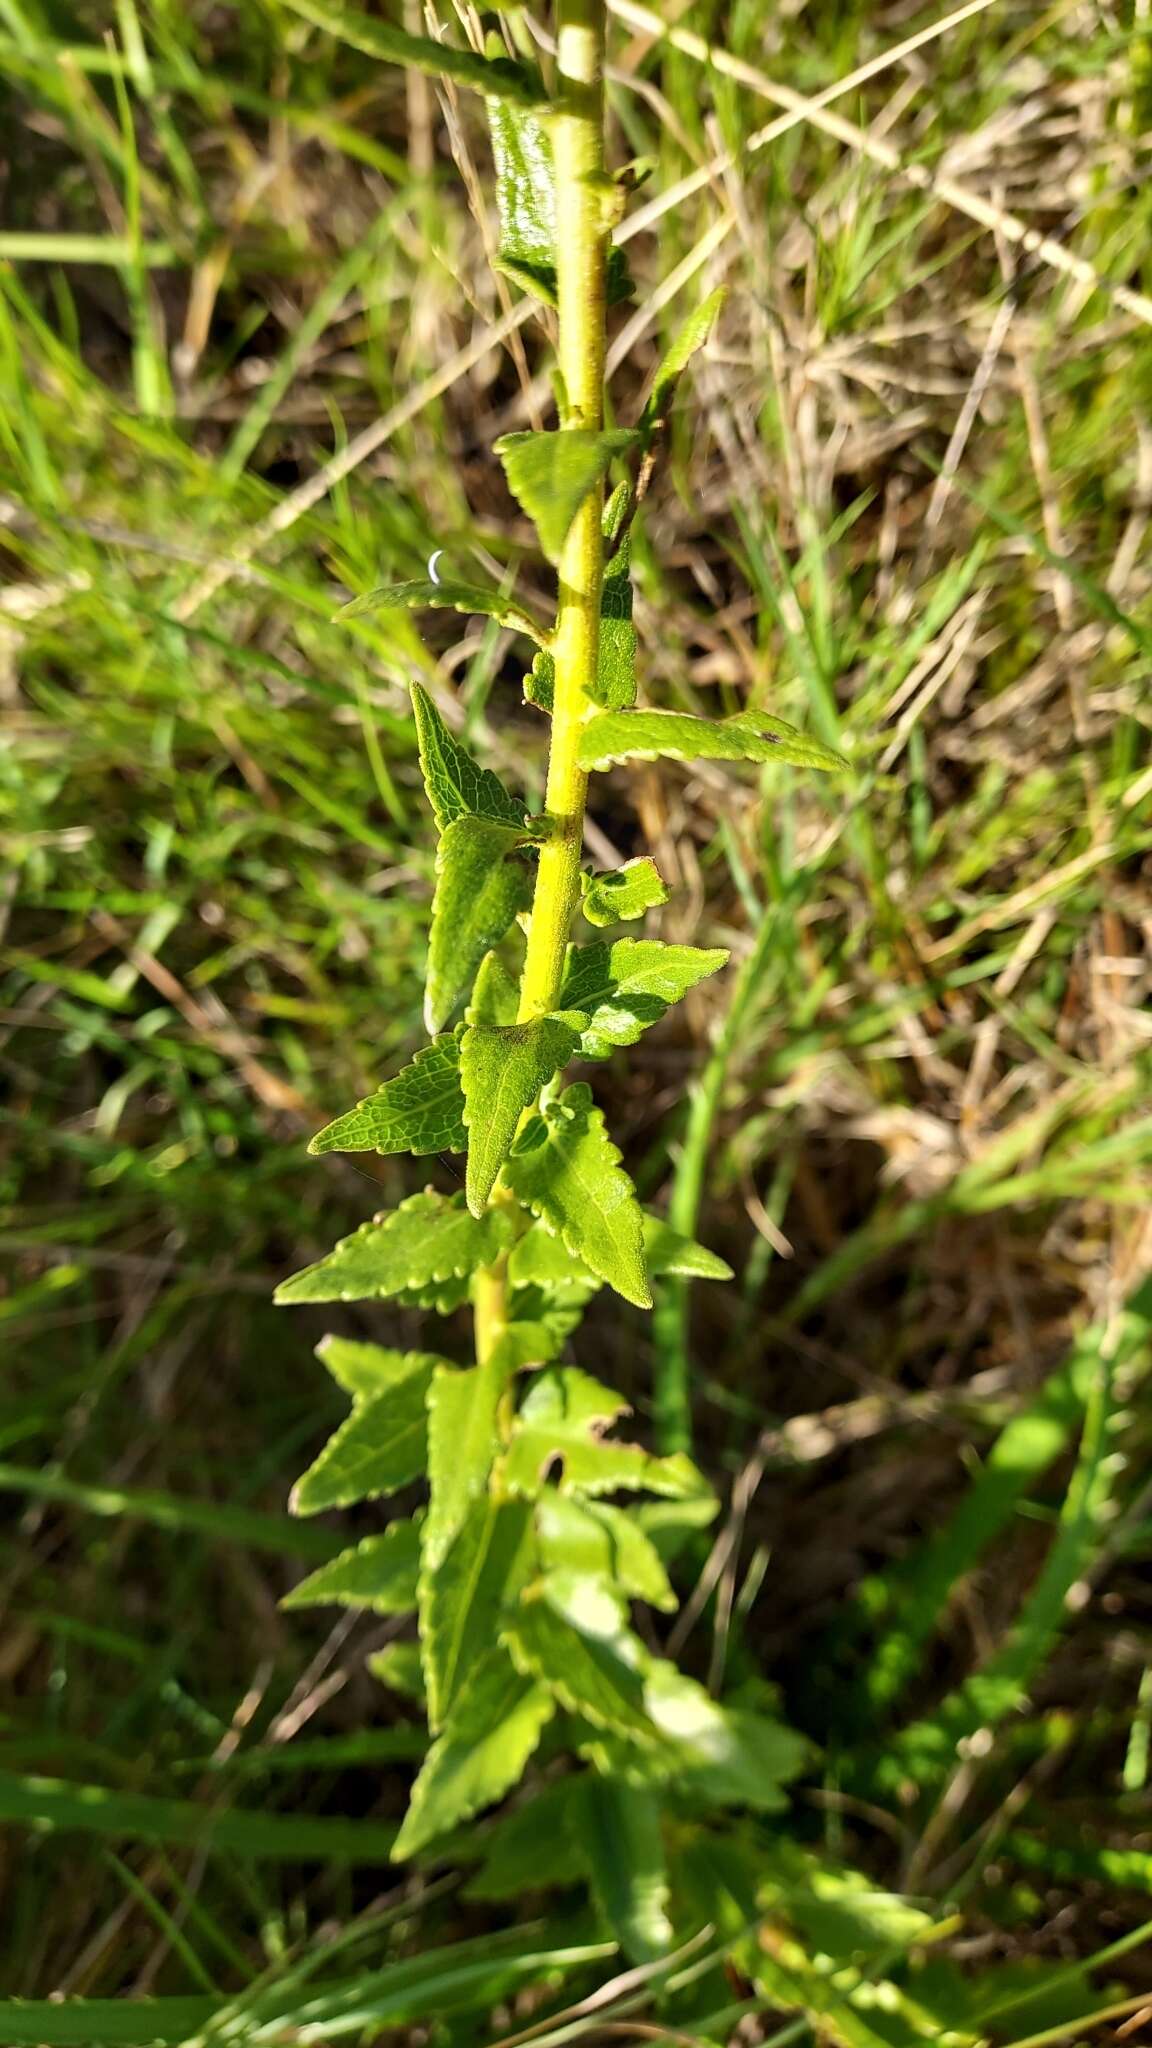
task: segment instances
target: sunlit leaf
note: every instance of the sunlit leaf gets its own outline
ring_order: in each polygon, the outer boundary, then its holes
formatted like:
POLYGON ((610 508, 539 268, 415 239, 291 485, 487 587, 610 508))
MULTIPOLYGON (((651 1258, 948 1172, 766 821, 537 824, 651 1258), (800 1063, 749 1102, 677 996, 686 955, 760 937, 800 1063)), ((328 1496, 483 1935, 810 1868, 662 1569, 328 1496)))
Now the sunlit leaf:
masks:
POLYGON ((603 478, 612 460, 635 446, 639 437, 634 430, 598 430, 568 427, 559 431, 514 433, 503 436, 494 445, 503 462, 511 491, 536 526, 544 552, 551 562, 558 562, 565 538, 582 503, 603 478))
POLYGON ((575 1084, 528 1122, 505 1165, 505 1178, 519 1199, 560 1236, 566 1247, 626 1299, 646 1308, 652 1304, 644 1258, 642 1216, 632 1183, 620 1164, 620 1154, 608 1135, 602 1115, 585 1084, 575 1084))

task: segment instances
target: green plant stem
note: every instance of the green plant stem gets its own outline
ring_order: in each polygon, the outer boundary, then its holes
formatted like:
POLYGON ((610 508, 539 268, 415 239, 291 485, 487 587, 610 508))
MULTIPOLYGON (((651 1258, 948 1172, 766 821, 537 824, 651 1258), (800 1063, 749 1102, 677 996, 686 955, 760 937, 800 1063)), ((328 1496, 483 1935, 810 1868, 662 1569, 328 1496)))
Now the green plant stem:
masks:
MULTIPOLYGON (((605 360, 605 269, 611 223, 603 148, 603 65, 605 12, 603 0, 558 0, 557 108, 551 123, 557 198, 558 362, 564 397, 563 427, 598 430, 602 425, 605 360)), ((603 567, 603 489, 598 487, 584 500, 568 533, 558 567, 558 612, 553 647, 555 667, 554 698, 545 809, 553 830, 540 851, 520 996, 519 1020, 528 1021, 555 1009, 561 988, 572 915, 578 899, 587 775, 577 760, 581 726, 595 706, 586 688, 596 674, 603 567)), ((489 1350, 488 1323, 504 1316, 503 1283, 491 1275, 479 1278, 473 1294, 478 1356, 489 1350)))

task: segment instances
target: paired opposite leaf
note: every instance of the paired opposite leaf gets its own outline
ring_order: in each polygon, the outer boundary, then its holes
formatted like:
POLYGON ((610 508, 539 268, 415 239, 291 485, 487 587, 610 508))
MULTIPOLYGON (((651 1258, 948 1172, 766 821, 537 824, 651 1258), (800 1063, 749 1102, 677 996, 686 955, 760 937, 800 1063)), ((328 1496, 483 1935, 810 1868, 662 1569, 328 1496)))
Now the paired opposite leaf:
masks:
POLYGON ((472 1214, 480 1216, 511 1147, 522 1113, 536 1101, 544 1085, 571 1059, 584 1020, 579 1015, 571 1022, 559 1016, 547 1016, 519 1024, 469 1026, 461 1040, 461 1075, 464 1092, 464 1119, 468 1129, 467 1198, 472 1214))
POLYGON ((374 1151, 382 1155, 406 1152, 419 1156, 446 1151, 463 1152, 467 1144, 460 1073, 460 1047, 456 1035, 445 1035, 417 1053, 412 1063, 345 1115, 333 1121, 313 1137, 307 1150, 313 1154, 374 1151))
MULTIPOLYGON (((606 710, 624 709, 634 704, 636 693, 636 633, 632 621, 633 602, 629 542, 626 535, 604 575, 601 594, 599 640, 596 679, 588 688, 588 695, 606 710)), ((535 655, 530 673, 524 679, 526 700, 551 713, 554 705, 555 663, 552 652, 542 649, 535 655)), ((627 498, 629 485, 620 486, 627 498)))
POLYGON ((338 1243, 331 1253, 281 1284, 274 1298, 278 1304, 339 1300, 350 1301, 402 1296, 433 1288, 442 1283, 465 1279, 479 1267, 493 1263, 512 1239, 514 1225, 506 1213, 495 1209, 476 1219, 468 1213, 462 1196, 447 1197, 427 1190, 410 1197, 393 1212, 375 1218, 338 1243))
POLYGON ((287 0, 294 13, 346 43, 384 62, 422 71, 434 76, 445 76, 492 97, 527 105, 543 102, 548 98, 541 78, 529 68, 503 57, 484 56, 426 37, 409 34, 356 9, 328 4, 328 0, 287 0))
POLYGON ((511 599, 494 590, 455 581, 425 578, 373 589, 339 608, 336 619, 350 618, 381 610, 452 609, 462 613, 490 616, 509 630, 527 634, 541 647, 546 646, 546 633, 541 624, 511 599))
POLYGON ((283 1598, 280 1606, 292 1609, 328 1604, 359 1608, 386 1615, 405 1613, 416 1607, 421 1538, 420 1522, 410 1519, 393 1521, 382 1533, 369 1536, 311 1574, 283 1598))
POLYGON ((669 892, 650 857, 641 857, 626 862, 617 870, 582 876, 583 914, 589 923, 599 927, 639 918, 650 908, 657 907, 669 901, 669 892))
POLYGON ((651 1305, 643 1242, 643 1220, 632 1183, 620 1165, 620 1154, 608 1135, 603 1117, 585 1084, 576 1084, 529 1121, 505 1164, 505 1177, 518 1199, 560 1237, 567 1249, 626 1299, 644 1308, 651 1305))
POLYGON ((494 445, 500 455, 512 493, 536 525, 543 551, 552 563, 558 562, 568 532, 581 505, 605 474, 613 458, 636 446, 639 437, 634 430, 597 431, 580 427, 547 432, 527 432, 504 435, 494 445))
POLYGON ((844 770, 849 764, 835 751, 784 721, 761 712, 743 712, 730 719, 714 721, 667 709, 606 712, 588 721, 580 737, 580 762, 587 769, 602 769, 624 760, 670 758, 686 761, 705 759, 759 762, 774 760, 794 766, 830 771, 844 770))
POLYGON ((502 1650, 492 1650, 483 1664, 475 1668, 453 1707, 443 1731, 430 1750, 412 1791, 410 1805, 392 1853, 395 1860, 405 1859, 482 1808, 502 1797, 520 1778, 555 1707, 547 1686, 520 1674, 502 1650))
POLYGON ((449 731, 428 692, 417 681, 410 685, 423 779, 438 830, 442 832, 455 820, 470 815, 487 818, 506 825, 522 827, 525 815, 525 805, 511 797, 493 771, 479 767, 449 731))
MULTIPOLYGON (((544 124, 531 113, 509 105, 505 99, 492 98, 488 106, 501 232, 499 255, 494 265, 543 302, 556 305, 555 182, 552 145, 544 124)), ((607 260, 607 294, 610 305, 631 296, 631 283, 624 251, 611 248, 607 260)))
POLYGON ((590 1020, 581 1037, 580 1052, 589 1059, 606 1059, 618 1047, 632 1044, 693 986, 722 967, 729 957, 725 950, 666 945, 659 941, 629 939, 571 948, 560 1000, 563 1010, 584 1012, 590 1020))
POLYGON ((526 830, 482 816, 460 815, 443 828, 436 863, 437 878, 433 903, 425 1002, 425 1022, 430 1032, 439 1033, 469 994, 484 954, 501 940, 519 913, 530 905, 533 874, 518 856, 518 849, 531 842, 526 830))

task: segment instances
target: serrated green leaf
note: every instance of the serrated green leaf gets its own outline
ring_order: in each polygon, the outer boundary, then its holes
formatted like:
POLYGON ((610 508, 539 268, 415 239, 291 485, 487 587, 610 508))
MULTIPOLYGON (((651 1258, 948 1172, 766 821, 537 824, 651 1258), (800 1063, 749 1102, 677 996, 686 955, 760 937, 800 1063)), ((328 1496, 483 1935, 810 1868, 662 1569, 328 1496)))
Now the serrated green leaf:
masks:
POLYGON ((522 1501, 498 1501, 487 1493, 472 1503, 452 1541, 436 1566, 423 1565, 419 1587, 421 1645, 427 1692, 429 1725, 438 1729, 470 1675, 495 1642, 507 1607, 514 1601, 528 1577, 532 1562, 530 1505, 522 1501))
POLYGON ((468 816, 484 817, 509 826, 523 826, 526 806, 512 797, 492 771, 479 767, 449 731, 429 693, 416 681, 410 685, 423 779, 438 830, 442 832, 456 820, 468 816))
POLYGON ((328 1604, 365 1609, 378 1614, 399 1614, 415 1609, 417 1598, 417 1581, 420 1562, 420 1525, 415 1519, 395 1520, 381 1533, 372 1535, 342 1553, 303 1580, 280 1601, 283 1608, 292 1609, 328 1604))
POLYGON ((640 1599, 665 1612, 675 1611, 677 1600, 657 1551, 631 1514, 600 1500, 578 1500, 546 1486, 536 1505, 536 1522, 541 1562, 545 1570, 605 1578, 628 1598, 640 1599))
POLYGON ((313 1154, 374 1151, 382 1155, 407 1152, 420 1156, 446 1151, 461 1152, 467 1145, 460 1071, 460 1048, 457 1036, 449 1033, 417 1052, 412 1062, 357 1105, 355 1109, 334 1120, 314 1136, 307 1149, 313 1154))
POLYGON ((407 1375, 410 1354, 397 1349, 328 1334, 315 1347, 315 1355, 324 1365, 338 1385, 355 1399, 371 1396, 385 1391, 407 1375))
POLYGON ((687 1278, 708 1278, 722 1281, 734 1278, 732 1268, 716 1254, 675 1230, 662 1219, 646 1211, 644 1217, 645 1248, 649 1271, 652 1276, 673 1276, 687 1278))
POLYGON ((494 98, 527 105, 544 103, 548 97, 540 76, 528 67, 506 58, 487 57, 423 36, 411 35, 357 9, 328 4, 328 0, 287 0, 293 12, 343 42, 383 62, 446 77, 494 98))
POLYGON ((484 954, 502 939, 516 917, 531 902, 532 874, 515 852, 529 837, 523 830, 480 816, 459 816, 444 828, 438 849, 426 985, 425 1020, 430 1033, 439 1033, 468 995, 484 954))
POLYGON ((669 1887, 658 1800, 649 1790, 591 1772, 582 1776, 573 1815, 587 1861, 593 1894, 611 1931, 630 1961, 643 1964, 668 1951, 673 1931, 668 1915, 669 1887))
POLYGON ((484 1494, 498 1442, 496 1422, 499 1400, 508 1376, 501 1365, 486 1364, 462 1370, 443 1365, 434 1374, 428 1398, 430 1504, 423 1526, 423 1566, 426 1573, 436 1573, 473 1504, 484 1494))
POLYGON ((555 1356, 582 1318, 584 1308, 604 1283, 569 1253, 564 1245, 542 1224, 536 1224, 513 1246, 508 1269, 511 1313, 519 1322, 542 1323, 552 1339, 549 1356, 555 1356))
POLYGON ((473 1215, 481 1214, 511 1147, 523 1112, 535 1102, 544 1086, 569 1062, 578 1041, 580 1019, 575 1025, 557 1016, 544 1016, 521 1023, 470 1026, 461 1040, 460 1072, 463 1086, 468 1143, 466 1194, 473 1215))
POLYGON ((561 1493, 592 1496, 623 1490, 687 1496, 708 1490, 699 1472, 685 1456, 657 1458, 635 1445, 605 1440, 604 1432, 628 1410, 622 1398, 576 1368, 552 1367, 536 1376, 517 1414, 503 1466, 504 1484, 510 1493, 536 1497, 559 1464, 561 1471, 556 1484, 561 1493))
POLYGON ((780 719, 758 712, 744 712, 728 719, 714 721, 675 711, 649 709, 600 713, 582 729, 579 754, 583 768, 601 770, 623 760, 671 758, 686 761, 705 759, 758 762, 771 761, 825 771, 839 771, 848 768, 846 760, 832 749, 780 719))
POLYGON ((324 1258, 282 1283, 273 1297, 278 1304, 336 1300, 351 1301, 401 1296, 466 1277, 480 1266, 492 1264, 508 1246, 514 1229, 511 1219, 499 1209, 489 1210, 481 1219, 470 1216, 461 1194, 451 1198, 426 1190, 405 1200, 396 1210, 364 1224, 324 1258))
POLYGON ((721 286, 709 296, 681 327, 659 365, 641 419, 641 429, 649 436, 664 419, 677 382, 691 358, 707 340, 727 297, 727 289, 721 286))
POLYGON ((574 1084, 527 1124, 506 1163, 504 1176, 519 1200, 560 1237, 569 1251, 628 1300, 643 1308, 652 1305, 644 1259, 642 1216, 633 1187, 586 1084, 574 1084))
MULTIPOLYGON (((501 232, 499 252, 494 266, 548 305, 556 305, 555 186, 552 144, 545 126, 535 116, 496 98, 488 106, 501 232)), ((608 251, 606 284, 608 304, 618 303, 631 295, 632 286, 624 251, 613 247, 608 251)))
POLYGON ((580 1715, 596 1727, 610 1730, 638 1743, 655 1744, 660 1740, 643 1703, 648 1656, 638 1638, 606 1616, 596 1581, 563 1587, 564 1609, 558 1610, 544 1590, 536 1599, 522 1600, 505 1626, 503 1639, 519 1671, 545 1686, 566 1710, 580 1715))
POLYGON ((509 1323, 493 1348, 491 1360, 506 1380, 519 1371, 549 1363, 560 1347, 560 1340, 549 1322, 517 1318, 509 1323))
POLYGON ((659 906, 669 901, 669 892, 650 857, 639 857, 624 863, 618 870, 582 876, 583 915, 590 924, 600 927, 639 918, 650 908, 659 906))
POLYGON ((450 580, 417 579, 374 589, 344 605, 335 616, 339 620, 383 610, 450 609, 470 615, 477 614, 492 617, 509 630, 525 634, 543 648, 548 643, 545 628, 513 600, 496 590, 450 580))
POLYGON ((580 1780, 569 1777, 544 1784, 534 1795, 484 1832, 482 1864, 463 1892, 466 1898, 495 1902, 520 1899, 523 1894, 554 1886, 569 1886, 587 1874, 587 1863, 576 1829, 570 1825, 574 1797, 580 1780))
POLYGON ((384 1496, 413 1481, 424 1469, 427 1452, 426 1398, 437 1359, 432 1355, 415 1353, 406 1356, 407 1372, 385 1391, 357 1400, 350 1416, 329 1440, 321 1454, 294 1487, 289 1502, 294 1513, 304 1515, 384 1496))
POLYGON ((590 1020, 579 1041, 582 1056, 593 1059, 608 1058, 616 1048, 636 1043, 645 1029, 662 1019, 668 1008, 699 982, 726 964, 729 956, 726 950, 667 945, 659 941, 624 938, 613 943, 570 948, 560 1002, 564 1010, 585 1012, 590 1020))
POLYGON ((457 1700, 439 1739, 434 1743, 413 1788, 409 1808, 393 1850, 394 1860, 402 1860, 501 1797, 519 1780, 555 1707, 548 1687, 520 1674, 503 1651, 495 1650, 474 1671, 457 1700))
POLYGON ((543 551, 551 562, 558 562, 565 539, 580 506, 604 476, 612 460, 637 444, 639 437, 634 430, 597 431, 584 428, 567 428, 556 431, 507 434, 493 444, 503 463, 511 491, 536 526, 543 551))
MULTIPOLYGON (((634 704, 636 693, 636 635, 632 620, 633 598, 630 565, 630 543, 626 535, 602 580, 599 638, 596 680, 588 689, 589 696, 606 710, 623 709, 634 704)), ((526 700, 551 713, 554 701, 555 664, 552 652, 543 648, 535 654, 530 672, 523 678, 526 700)), ((621 488, 627 497, 630 488, 623 484, 621 488)))
POLYGON ((465 1013, 465 1022, 470 1025, 484 1024, 499 1025, 515 1023, 519 1005, 519 987, 517 981, 504 964, 497 952, 491 950, 484 957, 477 972, 468 1006, 465 1013))

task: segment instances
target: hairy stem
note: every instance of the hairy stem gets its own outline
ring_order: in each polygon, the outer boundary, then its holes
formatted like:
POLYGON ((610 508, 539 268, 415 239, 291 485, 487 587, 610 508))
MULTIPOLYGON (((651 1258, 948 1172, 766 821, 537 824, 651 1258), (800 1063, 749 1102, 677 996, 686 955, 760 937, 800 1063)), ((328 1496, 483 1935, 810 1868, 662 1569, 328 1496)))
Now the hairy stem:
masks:
MULTIPOLYGON (((606 205, 603 141, 604 0, 558 0, 557 106, 551 122, 557 197, 558 364, 564 393, 564 427, 596 430, 602 426, 605 355, 605 277, 610 218, 606 205)), ((562 982, 571 920, 578 898, 587 775, 578 762, 580 728, 594 706, 586 688, 596 674, 603 567, 603 490, 598 488, 582 503, 566 539, 558 568, 558 610, 554 644, 554 700, 545 808, 554 830, 540 851, 519 1004, 520 1022, 545 1015, 556 1007, 562 982)), ((503 1280, 493 1271, 478 1278, 473 1292, 478 1356, 490 1351, 489 1325, 504 1316, 503 1280)))

